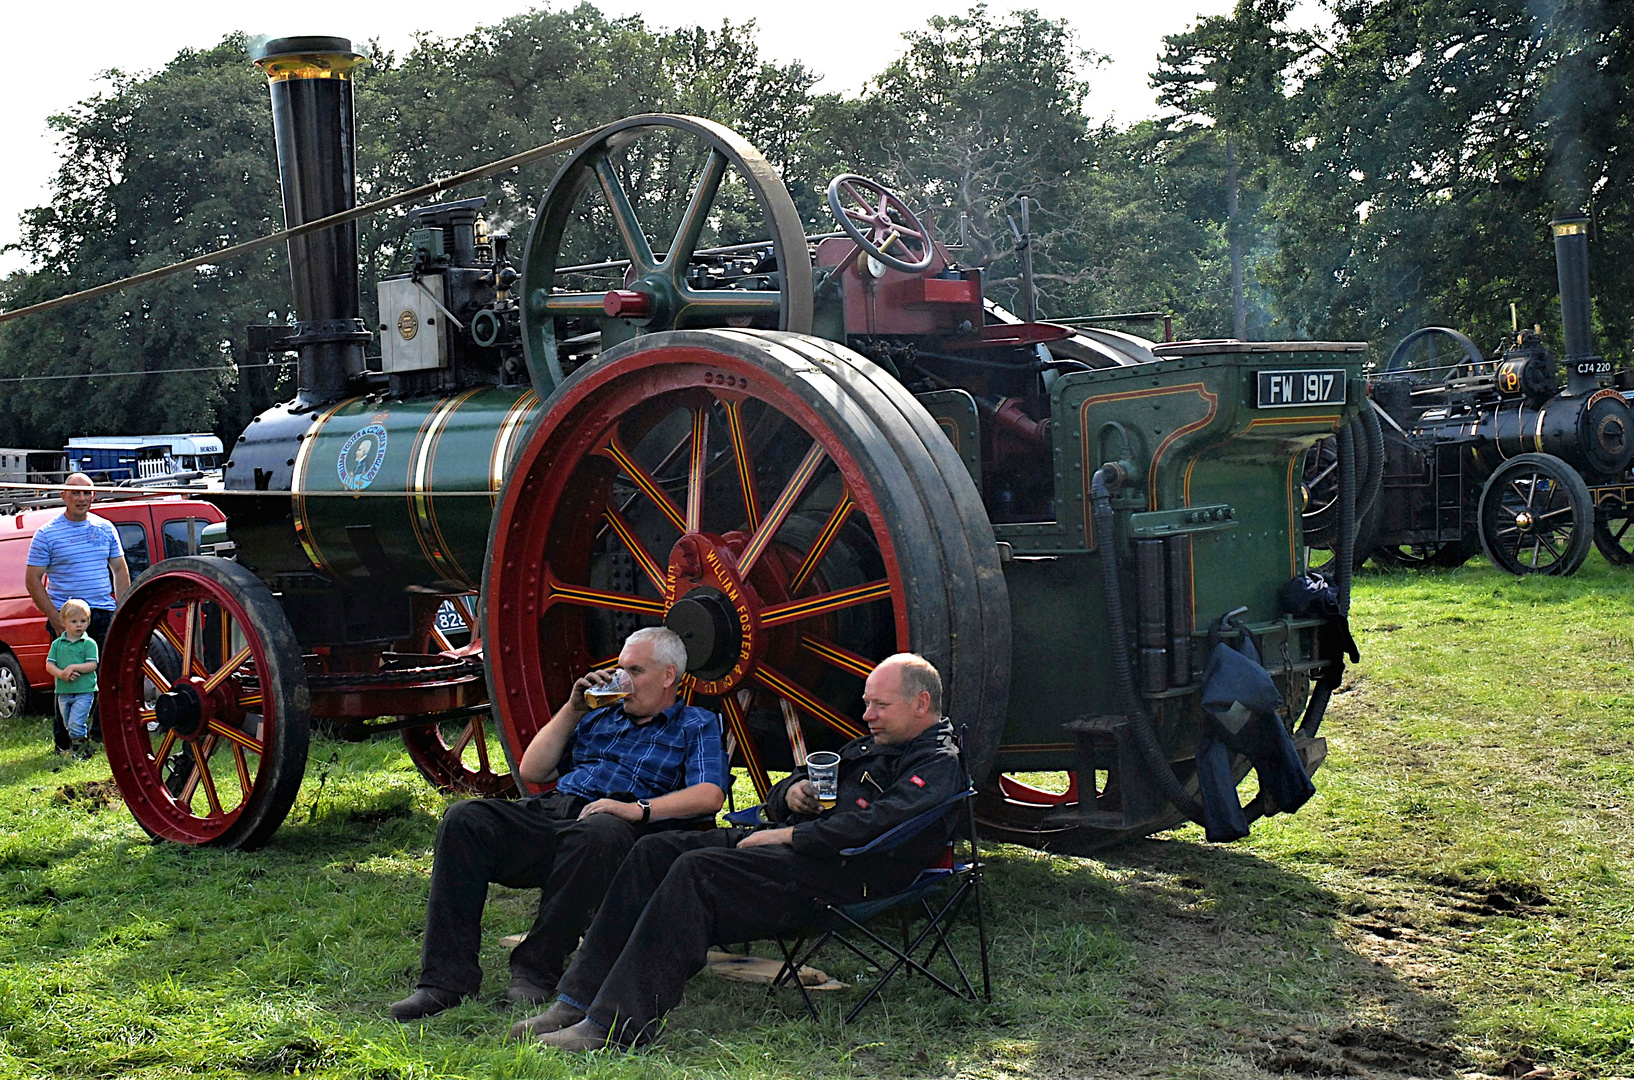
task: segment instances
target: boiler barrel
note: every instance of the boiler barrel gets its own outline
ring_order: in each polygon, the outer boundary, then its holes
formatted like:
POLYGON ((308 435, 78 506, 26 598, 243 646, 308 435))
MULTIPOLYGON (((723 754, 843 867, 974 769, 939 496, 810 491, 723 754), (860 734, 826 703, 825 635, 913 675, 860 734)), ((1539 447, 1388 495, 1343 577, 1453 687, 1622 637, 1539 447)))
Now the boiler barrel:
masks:
POLYGON ((348 400, 318 414, 299 444, 292 469, 292 506, 296 535, 307 558, 323 575, 355 588, 453 593, 475 590, 481 581, 491 516, 512 455, 539 409, 539 395, 528 389, 484 387, 449 397, 384 400, 368 398, 348 400))
POLYGON ((1455 417, 1436 425, 1424 425, 1439 437, 1460 442, 1472 442, 1473 451, 1485 466, 1493 469, 1504 460, 1525 453, 1545 452, 1560 458, 1590 478, 1612 477, 1627 468, 1634 453, 1634 417, 1620 392, 1604 388, 1585 397, 1567 394, 1557 395, 1536 406, 1521 398, 1484 407, 1476 418, 1455 417))

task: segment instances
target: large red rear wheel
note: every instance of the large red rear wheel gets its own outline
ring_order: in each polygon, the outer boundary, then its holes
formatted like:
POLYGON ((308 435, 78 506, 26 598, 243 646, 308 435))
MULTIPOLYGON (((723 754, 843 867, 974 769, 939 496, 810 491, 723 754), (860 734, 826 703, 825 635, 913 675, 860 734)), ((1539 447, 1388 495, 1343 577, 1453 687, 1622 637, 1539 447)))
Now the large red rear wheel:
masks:
POLYGON ((100 705, 105 745, 114 778, 138 823, 155 836, 181 843, 251 849, 265 842, 283 821, 293 803, 303 776, 309 740, 309 698, 300 648, 279 605, 264 583, 243 567, 221 559, 197 556, 169 559, 141 574, 125 598, 110 628, 100 674, 100 705))
POLYGON ((948 687, 947 711, 967 726, 977 772, 988 768, 1003 728, 1009 649, 1008 605, 992 539, 969 475, 921 436, 937 428, 910 395, 884 389, 888 377, 856 353, 796 335, 734 329, 654 333, 619 346, 568 379, 518 457, 495 517, 484 584, 490 686, 513 762, 588 666, 611 662, 628 632, 662 622, 681 633, 690 651, 685 693, 723 716, 740 761, 762 795, 775 771, 860 733, 862 680, 877 661, 897 650, 919 651, 937 664, 948 687))

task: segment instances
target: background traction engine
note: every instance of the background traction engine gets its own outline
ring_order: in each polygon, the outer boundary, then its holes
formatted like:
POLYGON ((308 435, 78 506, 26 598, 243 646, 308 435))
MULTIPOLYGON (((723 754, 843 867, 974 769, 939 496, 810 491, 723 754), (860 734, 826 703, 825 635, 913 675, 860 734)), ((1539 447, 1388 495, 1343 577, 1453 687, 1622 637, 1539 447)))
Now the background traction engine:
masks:
MULTIPOLYGON (((1373 467, 1382 477, 1375 497, 1365 492, 1356 561, 1370 554, 1381 565, 1456 567, 1483 550, 1494 566, 1512 574, 1572 574, 1583 564, 1593 542, 1613 565, 1634 563, 1634 481, 1628 470, 1634 455, 1634 417, 1625 392, 1612 387, 1612 363, 1592 354, 1587 251, 1587 218, 1567 218, 1553 222, 1565 344, 1566 386, 1560 386, 1557 363, 1534 330, 1517 329, 1488 360, 1467 336, 1447 327, 1425 326, 1404 337, 1368 387, 1374 407, 1366 418, 1376 429, 1373 467)), ((1321 539, 1321 522, 1333 520, 1334 486, 1321 480, 1333 472, 1320 447, 1307 463, 1306 474, 1313 496, 1307 511, 1307 532, 1317 546, 1333 546, 1321 539)))
MULTIPOLYGON (((611 664, 629 631, 662 622, 687 641, 686 697, 721 715, 736 764, 763 795, 776 772, 860 733, 862 679, 889 652, 921 651, 945 674, 950 714, 968 727, 984 823, 998 836, 1072 851, 1169 827, 1194 809, 1199 684, 1212 623, 1238 610, 1282 693, 1291 728, 1326 657, 1317 642, 1329 621, 1282 612, 1277 589, 1304 569, 1297 469, 1309 448, 1357 414, 1360 345, 1313 343, 1151 343, 1124 335, 1019 320, 985 298, 980 268, 961 266, 899 198, 865 177, 837 176, 827 191, 836 230, 811 238, 775 170, 738 135, 703 118, 655 115, 619 120, 584 139, 550 183, 516 268, 504 237, 484 235, 475 200, 428 207, 411 217, 412 269, 380 285, 380 359, 365 356, 351 232, 340 227, 290 243, 299 323, 277 346, 300 354, 300 393, 260 416, 234 450, 223 497, 238 560, 170 560, 138 580, 110 635, 109 754, 134 815, 150 831, 183 842, 250 846, 270 836, 296 797, 311 716, 358 734, 401 727, 423 772, 445 788, 503 790, 523 748, 588 666, 611 664), (437 635, 444 600, 475 596, 460 649, 437 635)), ((337 39, 283 39, 264 46, 290 225, 351 205, 349 45, 337 39)), ((1320 703, 1296 737, 1309 769, 1321 762, 1320 703)), ((1353 467, 1341 501, 1355 510, 1353 467)))

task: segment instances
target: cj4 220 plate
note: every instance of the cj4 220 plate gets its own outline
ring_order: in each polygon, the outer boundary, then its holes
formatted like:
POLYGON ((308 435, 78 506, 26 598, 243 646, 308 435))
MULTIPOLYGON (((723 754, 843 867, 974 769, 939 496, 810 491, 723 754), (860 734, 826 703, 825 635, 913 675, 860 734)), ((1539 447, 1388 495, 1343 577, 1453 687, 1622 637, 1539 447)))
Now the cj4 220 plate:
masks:
POLYGON ((1262 408, 1287 408, 1324 405, 1343 405, 1346 401, 1346 372, 1342 369, 1294 369, 1257 372, 1257 407, 1262 408))

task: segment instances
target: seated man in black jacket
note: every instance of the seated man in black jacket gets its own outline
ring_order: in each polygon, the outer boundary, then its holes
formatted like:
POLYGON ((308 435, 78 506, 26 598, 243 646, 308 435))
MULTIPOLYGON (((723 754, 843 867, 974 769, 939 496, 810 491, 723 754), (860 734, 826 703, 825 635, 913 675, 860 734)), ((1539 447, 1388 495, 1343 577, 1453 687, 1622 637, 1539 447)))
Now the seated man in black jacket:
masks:
POLYGON ((847 858, 839 851, 862 845, 961 791, 965 780, 951 726, 941 718, 941 681, 933 665, 915 654, 898 654, 881 662, 866 680, 864 718, 871 733, 842 747, 837 807, 823 813, 802 767, 772 789, 765 805, 774 825, 754 831, 735 829, 649 835, 640 840, 618 872, 569 969, 558 984, 559 999, 547 1012, 513 1026, 512 1037, 537 1037, 542 1044, 573 1051, 642 1043, 657 1036, 663 1016, 679 1002, 686 980, 704 967, 711 944, 763 938, 810 923, 827 903, 849 903, 902 890, 941 854, 953 822, 924 830, 894 850, 847 858))

